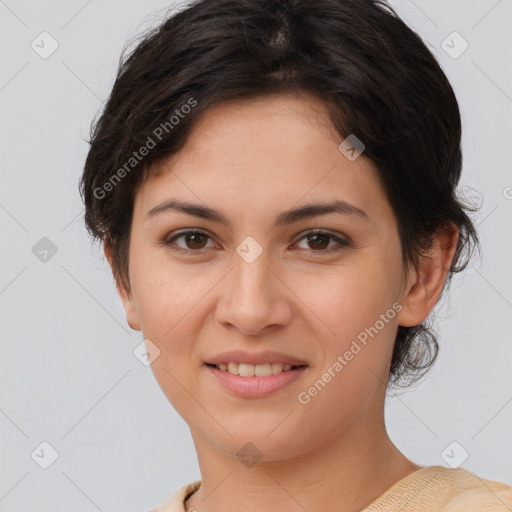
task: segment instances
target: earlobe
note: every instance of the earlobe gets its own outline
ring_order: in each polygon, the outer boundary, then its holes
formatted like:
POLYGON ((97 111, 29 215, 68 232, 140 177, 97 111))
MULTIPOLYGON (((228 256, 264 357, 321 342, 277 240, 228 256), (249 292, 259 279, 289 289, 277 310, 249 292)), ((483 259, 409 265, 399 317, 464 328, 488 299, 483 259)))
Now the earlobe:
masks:
POLYGON ((121 282, 118 276, 114 262, 112 248, 107 238, 105 238, 104 245, 104 251, 112 271, 116 283, 116 287, 124 307, 128 325, 134 330, 141 331, 141 326, 131 291, 126 289, 121 282))
POLYGON ((432 245, 430 249, 420 256, 417 267, 409 271, 407 284, 401 303, 403 307, 397 318, 398 324, 405 327, 418 325, 426 319, 439 299, 455 255, 459 235, 457 227, 452 223, 447 227, 440 228, 433 237, 432 245))

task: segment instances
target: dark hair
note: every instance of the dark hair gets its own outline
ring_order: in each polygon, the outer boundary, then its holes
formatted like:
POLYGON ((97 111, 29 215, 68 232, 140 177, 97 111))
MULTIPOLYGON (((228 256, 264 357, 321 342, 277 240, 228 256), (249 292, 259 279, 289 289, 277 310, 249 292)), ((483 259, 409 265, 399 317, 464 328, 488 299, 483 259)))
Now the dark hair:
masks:
MULTIPOLYGON (((333 125, 343 138, 354 133, 365 145, 365 155, 377 165, 381 182, 397 219, 404 263, 416 263, 419 254, 428 249, 435 231, 452 224, 460 230, 457 248, 445 286, 451 281, 452 274, 466 268, 473 248, 480 246, 476 230, 465 210, 476 211, 458 198, 456 192, 462 169, 460 110, 451 85, 435 58, 422 41, 383 0, 197 0, 145 34, 127 57, 127 47, 121 56, 117 77, 106 105, 92 128, 89 151, 79 189, 85 205, 85 220, 89 233, 112 247, 114 277, 125 289, 130 290, 128 274, 129 241, 134 197, 139 185, 156 171, 155 163, 180 151, 200 114, 217 103, 291 92, 311 94, 326 105, 333 125)), ((424 323, 411 327, 398 326, 388 384, 410 377, 409 383, 425 374, 437 356, 438 344, 435 333, 424 323)))

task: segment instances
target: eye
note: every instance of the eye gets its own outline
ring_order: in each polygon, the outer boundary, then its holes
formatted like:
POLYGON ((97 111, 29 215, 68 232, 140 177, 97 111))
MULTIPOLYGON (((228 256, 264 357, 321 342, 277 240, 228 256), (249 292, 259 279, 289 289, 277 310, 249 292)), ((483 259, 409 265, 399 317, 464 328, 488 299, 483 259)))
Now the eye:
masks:
MULTIPOLYGON (((212 238, 207 233, 196 230, 187 230, 178 233, 162 242, 163 245, 168 246, 177 245, 176 250, 179 250, 191 252, 197 252, 209 248, 206 244, 207 240, 212 238), (178 240, 182 240, 184 246, 176 243, 178 240)), ((216 247, 214 243, 213 247, 216 247)))
MULTIPOLYGON (((210 235, 202 231, 191 229, 179 232, 161 242, 161 244, 174 250, 192 253, 197 253, 209 248, 216 248, 220 247, 214 243, 210 235), (207 245, 208 240, 211 240, 211 246, 207 245), (176 242, 181 241, 181 245, 176 242)), ((340 251, 346 247, 351 246, 349 242, 332 233, 321 230, 312 230, 303 235, 295 245, 299 244, 301 241, 305 240, 309 247, 298 247, 312 253, 318 253, 322 254, 340 251)))
POLYGON ((346 247, 351 246, 349 242, 330 232, 319 230, 315 230, 307 233, 300 238, 299 241, 306 240, 307 245, 309 246, 303 249, 316 253, 328 253, 340 251, 346 247), (335 242, 334 246, 330 245, 332 241, 335 242))

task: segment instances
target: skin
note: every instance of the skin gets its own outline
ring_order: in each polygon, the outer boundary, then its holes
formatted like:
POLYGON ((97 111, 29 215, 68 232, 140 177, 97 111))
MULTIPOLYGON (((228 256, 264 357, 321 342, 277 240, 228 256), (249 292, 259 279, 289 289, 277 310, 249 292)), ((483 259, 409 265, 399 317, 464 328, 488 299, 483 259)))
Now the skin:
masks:
MULTIPOLYGON (((315 512, 323 510, 354 511, 366 507, 393 484, 420 468, 400 453, 388 437, 384 422, 384 398, 397 325, 419 325, 428 315, 440 296, 454 253, 458 235, 456 228, 440 231, 430 252, 421 259, 417 268, 403 267, 396 219, 377 178, 377 169, 363 154, 352 162, 337 148, 342 139, 329 123, 325 108, 316 98, 289 94, 222 104, 208 109, 195 126, 183 150, 160 164, 161 175, 145 181, 136 194, 131 232, 129 274, 130 290, 118 286, 130 327, 140 331, 162 351, 151 367, 165 395, 190 427, 200 466, 203 484, 185 503, 192 511, 213 512, 278 510, 315 512), (275 350, 303 359, 309 366, 299 379, 265 398, 240 398, 221 387, 203 364, 207 358, 233 348, 249 351, 275 350), (396 302, 402 308, 307 405, 298 402, 297 394, 308 389, 350 346, 360 333, 374 324, 396 302), (368 220, 335 212, 305 219, 283 226, 273 226, 280 212, 307 204, 343 200, 367 212, 368 220), (148 211, 171 198, 217 209, 228 218, 230 226, 171 210, 147 218, 148 211), (247 263, 235 250, 248 235, 254 238, 264 251, 253 263, 247 263), (248 441, 258 448, 262 458, 249 468, 236 454, 248 441), (178 239, 166 247, 162 242, 185 228, 198 228, 208 236, 178 239), (327 234, 313 240, 304 235, 317 228, 351 241, 344 247, 327 234), (329 254, 326 249, 341 248, 329 254)), ((112 264, 112 255, 107 243, 104 251, 112 264)))

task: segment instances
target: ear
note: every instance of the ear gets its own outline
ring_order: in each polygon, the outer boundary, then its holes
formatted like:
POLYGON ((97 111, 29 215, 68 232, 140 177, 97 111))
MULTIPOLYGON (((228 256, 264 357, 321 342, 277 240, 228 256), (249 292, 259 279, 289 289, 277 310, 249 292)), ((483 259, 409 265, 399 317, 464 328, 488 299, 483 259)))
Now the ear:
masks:
POLYGON ((459 234, 458 229, 452 222, 438 230, 433 236, 431 248, 420 256, 417 267, 409 269, 406 285, 400 302, 403 307, 397 317, 398 324, 406 327, 418 325, 426 319, 437 302, 441 294, 456 251, 459 234))
POLYGON ((129 326, 133 329, 139 331, 141 330, 141 326, 137 311, 132 296, 131 290, 125 288, 120 279, 114 262, 112 247, 106 237, 104 243, 104 251, 112 271, 116 283, 116 287, 123 304, 129 326))

